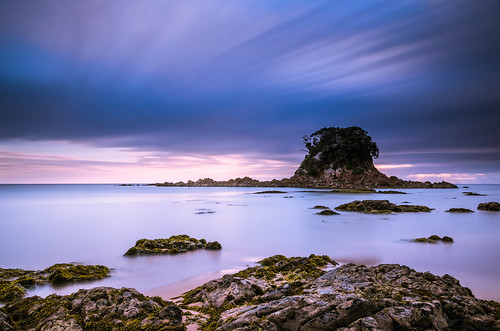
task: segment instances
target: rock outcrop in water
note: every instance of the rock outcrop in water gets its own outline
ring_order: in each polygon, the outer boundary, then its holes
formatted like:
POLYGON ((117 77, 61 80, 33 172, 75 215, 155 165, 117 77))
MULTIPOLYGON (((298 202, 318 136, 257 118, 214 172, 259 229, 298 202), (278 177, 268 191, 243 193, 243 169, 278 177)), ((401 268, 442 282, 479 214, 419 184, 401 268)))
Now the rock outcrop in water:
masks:
POLYGON ((143 255, 168 254, 175 254, 199 249, 216 250, 220 250, 222 247, 220 243, 216 241, 214 242, 208 242, 204 239, 197 239, 184 234, 180 235, 175 235, 165 239, 141 239, 136 242, 135 246, 131 247, 124 255, 126 256, 143 255))
POLYGON ((361 201, 357 200, 349 203, 343 204, 335 208, 336 210, 345 211, 349 211, 360 212, 370 214, 388 214, 392 213, 413 212, 431 212, 433 209, 426 206, 412 205, 397 205, 392 203, 387 200, 363 200, 361 201))
POLYGON ((402 180, 394 176, 389 177, 379 171, 373 164, 373 157, 378 157, 378 148, 366 131, 358 127, 339 128, 331 127, 322 129, 304 138, 305 143, 308 153, 292 177, 279 180, 261 181, 248 177, 232 179, 225 181, 218 181, 208 178, 193 181, 173 183, 169 182, 152 184, 158 186, 217 187, 293 187, 316 188, 457 188, 456 185, 444 181, 438 183, 411 181, 402 180))
POLYGON ((477 208, 478 210, 493 211, 500 211, 500 203, 496 202, 489 202, 485 203, 480 203, 477 208))
POLYGON ((184 295, 184 308, 204 312, 208 317, 200 321, 203 330, 368 330, 498 330, 500 326, 500 303, 476 299, 468 288, 462 287, 458 280, 448 275, 440 277, 427 272, 421 273, 402 265, 388 264, 370 267, 347 264, 327 272, 319 270, 316 274, 304 272, 298 277, 296 273, 303 265, 314 266, 309 262, 312 257, 289 259, 278 255, 261 261, 262 266, 248 269, 210 282, 184 295))

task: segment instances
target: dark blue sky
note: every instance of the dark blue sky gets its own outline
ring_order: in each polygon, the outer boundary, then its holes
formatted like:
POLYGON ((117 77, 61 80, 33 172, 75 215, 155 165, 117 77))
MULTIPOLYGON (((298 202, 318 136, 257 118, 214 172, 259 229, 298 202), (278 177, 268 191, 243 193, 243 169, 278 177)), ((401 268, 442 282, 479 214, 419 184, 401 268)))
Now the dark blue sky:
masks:
POLYGON ((301 137, 327 126, 360 126, 369 132, 380 147, 382 171, 411 179, 445 179, 460 182, 500 182, 500 2, 492 0, 409 1, 42 1, 0 1, 0 164, 0 182, 76 181, 106 181, 105 173, 113 168, 133 167, 126 176, 111 178, 117 180, 152 180, 133 174, 152 168, 157 181, 215 176, 220 178, 247 174, 262 178, 290 176, 303 157, 301 137), (175 173, 176 167, 185 167, 181 160, 192 160, 192 173, 175 173), (214 173, 209 169, 225 166, 232 171, 214 173), (275 168, 267 172, 264 163, 275 168))

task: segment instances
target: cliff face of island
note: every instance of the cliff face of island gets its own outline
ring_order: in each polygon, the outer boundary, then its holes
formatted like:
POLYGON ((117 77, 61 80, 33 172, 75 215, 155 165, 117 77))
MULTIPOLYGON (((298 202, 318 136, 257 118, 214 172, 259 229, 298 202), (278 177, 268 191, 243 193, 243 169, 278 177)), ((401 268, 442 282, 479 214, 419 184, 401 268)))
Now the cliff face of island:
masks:
POLYGON ((292 177, 279 180, 261 181, 247 177, 232 179, 225 181, 218 181, 208 178, 193 181, 173 183, 169 182, 152 184, 158 186, 218 187, 292 187, 315 188, 457 188, 456 185, 444 181, 438 183, 411 181, 402 180, 394 176, 389 177, 379 171, 373 164, 373 158, 377 158, 379 154, 378 148, 366 131, 358 127, 339 128, 332 127, 321 129, 308 136, 304 137, 304 142, 308 153, 292 177))

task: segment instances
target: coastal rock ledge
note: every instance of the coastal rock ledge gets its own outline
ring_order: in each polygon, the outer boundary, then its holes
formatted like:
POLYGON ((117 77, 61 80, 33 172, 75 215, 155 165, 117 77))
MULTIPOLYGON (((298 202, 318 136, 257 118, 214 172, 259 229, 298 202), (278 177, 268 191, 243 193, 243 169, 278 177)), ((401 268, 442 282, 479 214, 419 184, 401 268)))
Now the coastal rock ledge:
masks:
POLYGON ((444 181, 433 183, 429 182, 409 181, 402 180, 394 176, 389 177, 379 171, 373 164, 373 158, 377 158, 379 153, 377 145, 365 131, 358 127, 339 128, 331 127, 322 129, 304 138, 305 146, 308 152, 301 164, 292 177, 279 180, 261 181, 247 177, 232 179, 225 181, 218 181, 208 178, 185 182, 169 182, 150 184, 155 186, 204 187, 291 187, 314 188, 335 188, 339 189, 346 188, 459 188, 455 185, 444 181))
POLYGON ((200 327, 204 330, 386 330, 500 330, 500 304, 496 302, 476 299, 468 288, 462 287, 458 280, 448 275, 442 277, 436 276, 428 272, 422 273, 405 266, 394 264, 386 264, 370 267, 347 264, 314 277, 290 278, 290 269, 300 267, 302 263, 308 264, 307 258, 300 258, 292 265, 286 260, 276 259, 276 265, 270 265, 233 275, 228 275, 208 283, 184 295, 185 304, 184 308, 192 307, 210 316, 200 327))

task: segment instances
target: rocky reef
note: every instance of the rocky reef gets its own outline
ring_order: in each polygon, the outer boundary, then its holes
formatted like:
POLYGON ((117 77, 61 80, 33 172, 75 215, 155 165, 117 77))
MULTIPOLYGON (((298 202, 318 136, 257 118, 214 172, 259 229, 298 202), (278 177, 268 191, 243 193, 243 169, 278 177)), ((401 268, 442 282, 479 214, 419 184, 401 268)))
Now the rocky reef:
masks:
POLYGON ((471 210, 466 208, 451 208, 445 212, 454 213, 473 213, 475 212, 471 210))
POLYGON ((414 205, 397 205, 392 203, 387 200, 363 200, 361 201, 357 200, 349 203, 343 204, 335 208, 336 210, 345 211, 352 211, 365 213, 370 214, 387 214, 391 213, 414 212, 430 212, 434 209, 424 206, 414 205))
POLYGON ((422 238, 418 238, 411 240, 412 242, 423 243, 436 243, 440 241, 444 243, 453 243, 454 241, 452 237, 446 236, 441 237, 437 235, 432 235, 427 238, 423 237, 422 238))
POLYGON ((220 250, 222 247, 220 243, 216 241, 212 242, 208 242, 204 239, 197 239, 184 234, 180 235, 175 235, 165 239, 141 239, 136 242, 135 246, 131 247, 124 255, 126 256, 160 254, 175 254, 199 249, 220 250))
POLYGON ((261 265, 209 282, 184 295, 182 309, 204 314, 198 320, 204 330, 388 330, 498 330, 500 326, 500 303, 476 299, 468 288, 462 287, 458 280, 448 275, 440 277, 427 272, 422 273, 401 265, 387 264, 371 267, 347 264, 327 272, 317 268, 328 263, 336 264, 328 258, 311 255, 307 258, 287 258, 283 256, 276 256, 260 261, 261 265))
POLYGON ((480 203, 477 208, 478 210, 491 211, 500 211, 500 203, 496 202, 489 202, 485 203, 480 203))
POLYGON ((27 288, 50 283, 55 285, 72 282, 95 280, 104 278, 109 275, 110 269, 102 265, 86 265, 70 263, 68 264, 56 264, 43 270, 6 269, 0 268, 0 301, 7 302, 23 297, 27 288))
POLYGON ((69 330, 73 331, 96 330, 186 330, 182 322, 182 312, 180 308, 171 302, 166 301, 159 297, 149 297, 145 296, 134 289, 127 288, 117 289, 106 287, 99 287, 89 290, 80 290, 70 295, 63 296, 51 295, 44 299, 36 296, 15 301, 1 308, 0 313, 0 330, 69 330))
POLYGON ((329 216, 334 215, 338 215, 340 214, 336 212, 329 209, 325 209, 321 211, 316 213, 316 215, 329 216))
POLYGON ((352 189, 369 188, 459 188, 455 185, 444 181, 435 183, 402 180, 394 176, 389 177, 379 171, 373 164, 373 158, 377 158, 379 154, 378 148, 366 131, 358 127, 339 128, 335 127, 321 129, 308 136, 304 137, 304 143, 308 153, 292 177, 279 180, 261 181, 247 177, 232 179, 225 181, 218 181, 208 178, 185 182, 169 182, 150 184, 157 186, 218 187, 287 187, 352 189))

